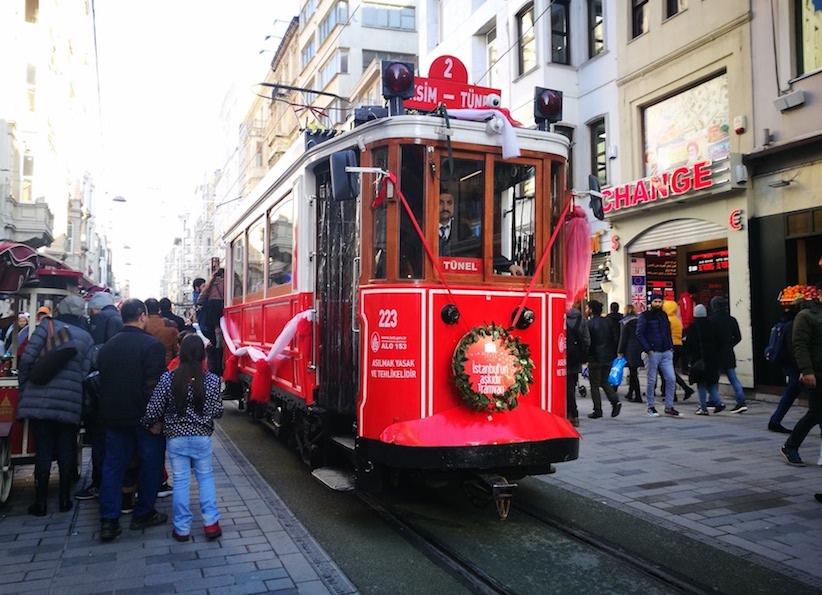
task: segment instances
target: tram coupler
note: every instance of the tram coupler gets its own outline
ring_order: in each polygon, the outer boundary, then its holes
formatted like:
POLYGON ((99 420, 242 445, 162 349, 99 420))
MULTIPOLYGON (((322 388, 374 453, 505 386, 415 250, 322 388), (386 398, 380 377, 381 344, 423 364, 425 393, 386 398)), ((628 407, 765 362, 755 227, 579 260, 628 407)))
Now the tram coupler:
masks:
POLYGON ((495 503, 500 520, 506 520, 508 516, 515 489, 519 486, 517 483, 509 482, 506 478, 499 475, 489 474, 479 474, 478 477, 488 488, 495 503))

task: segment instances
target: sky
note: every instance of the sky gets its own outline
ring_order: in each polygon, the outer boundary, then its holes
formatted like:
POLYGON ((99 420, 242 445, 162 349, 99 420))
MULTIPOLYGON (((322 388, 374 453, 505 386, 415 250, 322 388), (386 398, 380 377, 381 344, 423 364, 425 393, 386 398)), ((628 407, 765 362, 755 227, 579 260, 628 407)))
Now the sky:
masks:
POLYGON ((220 114, 222 103, 232 84, 241 92, 247 88, 249 104, 256 90, 254 83, 262 80, 288 21, 297 14, 299 0, 95 0, 100 80, 103 148, 99 189, 104 196, 101 217, 110 220, 114 273, 118 283, 130 280, 132 296, 144 298, 158 296, 165 258, 181 228, 179 216, 188 210, 196 187, 208 173, 221 167, 226 151, 220 114), (115 197, 125 197, 125 202, 110 200, 115 197))

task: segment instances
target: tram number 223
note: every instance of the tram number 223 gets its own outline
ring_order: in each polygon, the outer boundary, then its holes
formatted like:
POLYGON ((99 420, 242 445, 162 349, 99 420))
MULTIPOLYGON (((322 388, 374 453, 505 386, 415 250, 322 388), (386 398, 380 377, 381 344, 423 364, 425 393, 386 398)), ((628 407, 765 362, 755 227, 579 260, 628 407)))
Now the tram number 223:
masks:
POLYGON ((379 309, 379 315, 378 328, 396 328, 398 325, 398 314, 396 309, 379 309))

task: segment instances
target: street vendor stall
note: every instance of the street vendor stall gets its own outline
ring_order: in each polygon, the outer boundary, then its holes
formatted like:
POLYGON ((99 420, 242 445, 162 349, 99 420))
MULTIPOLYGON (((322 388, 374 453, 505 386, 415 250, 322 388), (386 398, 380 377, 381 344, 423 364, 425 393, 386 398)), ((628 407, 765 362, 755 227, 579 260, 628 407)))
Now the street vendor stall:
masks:
MULTIPOLYGON (((57 305, 65 296, 84 293, 93 286, 81 273, 52 258, 38 254, 28 246, 5 242, 0 244, 0 294, 12 303, 13 312, 29 312, 32 333, 36 326, 38 310, 45 306, 54 314, 57 305)), ((16 412, 19 402, 19 389, 17 375, 17 336, 15 336, 10 348, 3 358, 7 363, 0 368, 0 507, 7 502, 11 492, 15 464, 33 464, 36 445, 31 434, 28 420, 16 420, 16 412)))

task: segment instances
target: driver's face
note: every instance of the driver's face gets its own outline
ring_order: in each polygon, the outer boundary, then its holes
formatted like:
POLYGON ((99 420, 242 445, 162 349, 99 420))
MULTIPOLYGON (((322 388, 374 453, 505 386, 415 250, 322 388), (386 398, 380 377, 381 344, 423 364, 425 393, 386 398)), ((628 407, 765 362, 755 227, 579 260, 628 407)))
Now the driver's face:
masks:
POLYGON ((447 193, 440 194, 439 203, 440 213, 439 218, 440 224, 446 224, 453 218, 454 210, 454 199, 452 195, 447 193))

